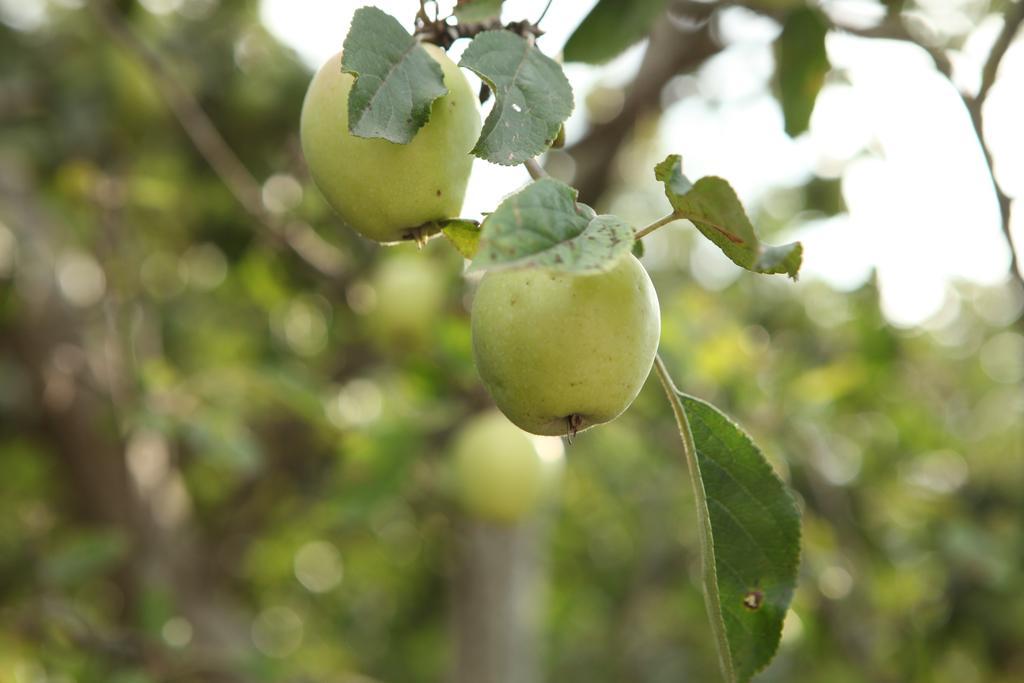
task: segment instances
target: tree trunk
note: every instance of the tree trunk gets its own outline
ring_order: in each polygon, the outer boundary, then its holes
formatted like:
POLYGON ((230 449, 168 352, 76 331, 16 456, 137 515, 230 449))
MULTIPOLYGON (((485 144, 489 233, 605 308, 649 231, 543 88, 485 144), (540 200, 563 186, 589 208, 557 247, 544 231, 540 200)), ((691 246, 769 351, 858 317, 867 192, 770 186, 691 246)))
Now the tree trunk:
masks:
POLYGON ((545 591, 544 571, 547 528, 545 520, 536 517, 517 526, 501 526, 480 521, 466 521, 460 530, 453 584, 451 589, 456 649, 452 683, 537 683, 541 680, 540 669, 539 626, 545 591))

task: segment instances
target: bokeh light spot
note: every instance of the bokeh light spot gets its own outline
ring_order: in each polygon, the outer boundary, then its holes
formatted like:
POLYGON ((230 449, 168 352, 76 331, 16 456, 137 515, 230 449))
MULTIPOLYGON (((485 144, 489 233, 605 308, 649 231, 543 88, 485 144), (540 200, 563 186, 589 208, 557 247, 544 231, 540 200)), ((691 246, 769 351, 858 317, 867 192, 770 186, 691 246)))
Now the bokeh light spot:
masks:
POLYGON ((166 643, 173 648, 182 648, 186 646, 191 642, 193 635, 193 628, 190 622, 186 618, 180 617, 174 617, 166 621, 161 630, 161 635, 166 643))
POLYGON ((383 395, 377 384, 372 381, 364 379, 354 379, 340 388, 336 395, 327 402, 326 411, 329 420, 340 428, 370 424, 380 416, 383 404, 383 395))
POLYGON ((76 249, 64 251, 57 260, 56 269, 57 279, 60 290, 65 299, 72 305, 85 308, 96 304, 101 300, 106 290, 106 277, 100 265, 92 255, 76 249))
POLYGON ((260 613, 253 623, 251 629, 252 642, 259 651, 268 657, 283 658, 293 654, 302 643, 304 627, 302 619, 296 612, 289 608, 281 606, 269 608, 260 613))
POLYGON ((341 583, 343 576, 343 566, 339 552, 334 545, 324 541, 312 541, 302 546, 295 555, 294 562, 294 573, 299 582, 306 588, 314 593, 325 593, 336 587, 341 583))
POLYGON ((267 210, 275 214, 284 214, 294 209, 302 202, 303 190, 301 185, 295 177, 289 174, 274 174, 265 181, 262 188, 262 202, 267 210))

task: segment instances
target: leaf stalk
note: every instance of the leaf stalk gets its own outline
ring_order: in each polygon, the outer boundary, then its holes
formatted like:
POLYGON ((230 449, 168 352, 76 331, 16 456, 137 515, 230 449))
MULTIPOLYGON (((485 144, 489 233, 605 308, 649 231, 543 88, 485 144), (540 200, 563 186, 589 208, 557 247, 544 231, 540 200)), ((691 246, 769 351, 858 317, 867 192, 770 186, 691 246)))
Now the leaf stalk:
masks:
POLYGON ((674 212, 661 218, 640 230, 635 233, 635 239, 641 239, 650 233, 667 224, 683 218, 674 212))
POLYGON ((543 178, 549 177, 547 172, 540 165, 535 158, 531 158, 524 161, 523 164, 533 180, 539 180, 543 178))
POLYGON ((708 504, 693 436, 678 391, 659 353, 655 358, 654 367, 676 419, 700 524, 699 531, 703 594, 722 675, 725 683, 735 683, 736 679, 733 668, 721 605, 713 547, 713 535, 708 504))

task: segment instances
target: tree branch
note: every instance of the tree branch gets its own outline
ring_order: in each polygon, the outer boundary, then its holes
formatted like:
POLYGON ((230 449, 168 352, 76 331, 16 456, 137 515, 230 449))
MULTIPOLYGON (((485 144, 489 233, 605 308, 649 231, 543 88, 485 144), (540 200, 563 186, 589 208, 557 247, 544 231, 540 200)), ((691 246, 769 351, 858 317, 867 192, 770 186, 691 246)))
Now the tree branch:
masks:
POLYGON ((300 221, 283 222, 268 212, 262 205, 262 186, 241 161, 191 92, 187 90, 171 72, 160 55, 146 45, 116 13, 106 0, 94 0, 90 6, 103 28, 112 39, 139 62, 179 123, 198 151, 243 209, 265 229, 266 235, 277 244, 287 246, 305 263, 322 274, 332 278, 342 273, 346 260, 345 254, 321 238, 311 226, 300 221))
POLYGON ((612 120, 593 126, 583 139, 565 150, 575 161, 576 171, 573 184, 579 189, 579 201, 592 205, 602 196, 608 187, 615 158, 640 119, 661 109, 661 92, 665 84, 676 74, 692 71, 723 48, 713 37, 710 22, 705 20, 692 30, 684 30, 674 21, 665 16, 654 28, 637 76, 627 90, 621 112, 612 120))
POLYGON ((1011 214, 1011 199, 1001 186, 995 174, 993 153, 985 138, 984 131, 983 106, 995 81, 1002 59, 1024 21, 1024 0, 1019 0, 1016 4, 1008 7, 1004 16, 1004 25, 991 50, 982 71, 982 78, 977 95, 973 97, 961 94, 970 115, 975 132, 985 158, 991 181, 1000 208, 1001 227, 1011 255, 1011 271, 1022 285, 1024 283, 1024 273, 1022 269, 1021 256, 1017 251, 1012 238, 1010 226, 1011 214))

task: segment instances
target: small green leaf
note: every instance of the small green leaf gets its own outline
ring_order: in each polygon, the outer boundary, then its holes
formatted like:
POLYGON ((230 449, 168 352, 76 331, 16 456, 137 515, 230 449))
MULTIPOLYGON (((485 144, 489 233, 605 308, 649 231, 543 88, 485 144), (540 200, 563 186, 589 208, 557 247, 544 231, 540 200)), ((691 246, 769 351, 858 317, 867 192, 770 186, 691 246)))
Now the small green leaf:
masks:
POLYGON ((374 7, 357 9, 343 47, 342 70, 357 77, 348 99, 349 129, 354 136, 369 138, 382 138, 398 144, 407 144, 429 119, 432 103, 447 92, 441 67, 395 18, 374 7))
POLYGON ((787 16, 781 33, 776 44, 779 96, 784 116, 786 133, 794 137, 807 130, 817 96, 831 67, 827 55, 825 41, 828 30, 828 22, 819 10, 807 7, 794 10, 787 16))
POLYGON ((564 148, 565 144, 565 129, 564 124, 559 127, 559 131, 551 145, 551 148, 556 149, 560 149, 564 148))
POLYGON ((460 65, 475 72, 494 92, 495 104, 483 125, 481 136, 472 152, 479 157, 496 164, 515 165, 540 154, 554 142, 562 124, 573 110, 573 93, 560 65, 539 51, 532 43, 506 29, 479 33, 463 54, 460 65))
POLYGON ((784 273, 796 280, 802 260, 802 245, 798 242, 777 247, 765 245, 760 242, 735 192, 725 180, 717 177, 704 177, 693 184, 683 175, 680 155, 671 155, 655 167, 655 177, 665 185, 665 192, 678 218, 690 220, 702 234, 714 243, 736 264, 750 271, 769 274, 784 273))
POLYGON ((633 245, 632 250, 633 255, 639 259, 643 257, 645 252, 643 240, 635 240, 633 245))
POLYGON ((748 435, 716 408, 696 398, 680 395, 694 444, 706 499, 706 513, 710 520, 718 601, 727 636, 732 668, 738 681, 747 681, 771 660, 778 646, 782 627, 796 584, 800 550, 800 516, 792 496, 748 435))
POLYGON ((847 211, 840 178, 824 178, 815 176, 804 185, 803 190, 805 207, 810 210, 818 211, 827 216, 833 216, 847 211))
POLYGON ((455 9, 455 15, 460 23, 478 23, 495 19, 500 17, 502 6, 502 0, 459 0, 455 9))
POLYGON ((646 36, 655 20, 667 5, 667 0, 600 0, 567 41, 563 53, 566 61, 599 64, 609 61, 646 36))
POLYGON ((598 272, 607 269, 633 247, 633 228, 614 216, 596 214, 590 207, 576 202, 576 190, 550 177, 533 182, 521 191, 508 197, 483 221, 479 250, 471 268, 475 270, 502 267, 545 267, 574 272, 598 272))
POLYGON ((445 236, 462 256, 467 259, 473 259, 477 252, 479 247, 481 231, 480 226, 476 221, 465 219, 452 219, 439 222, 445 236))

